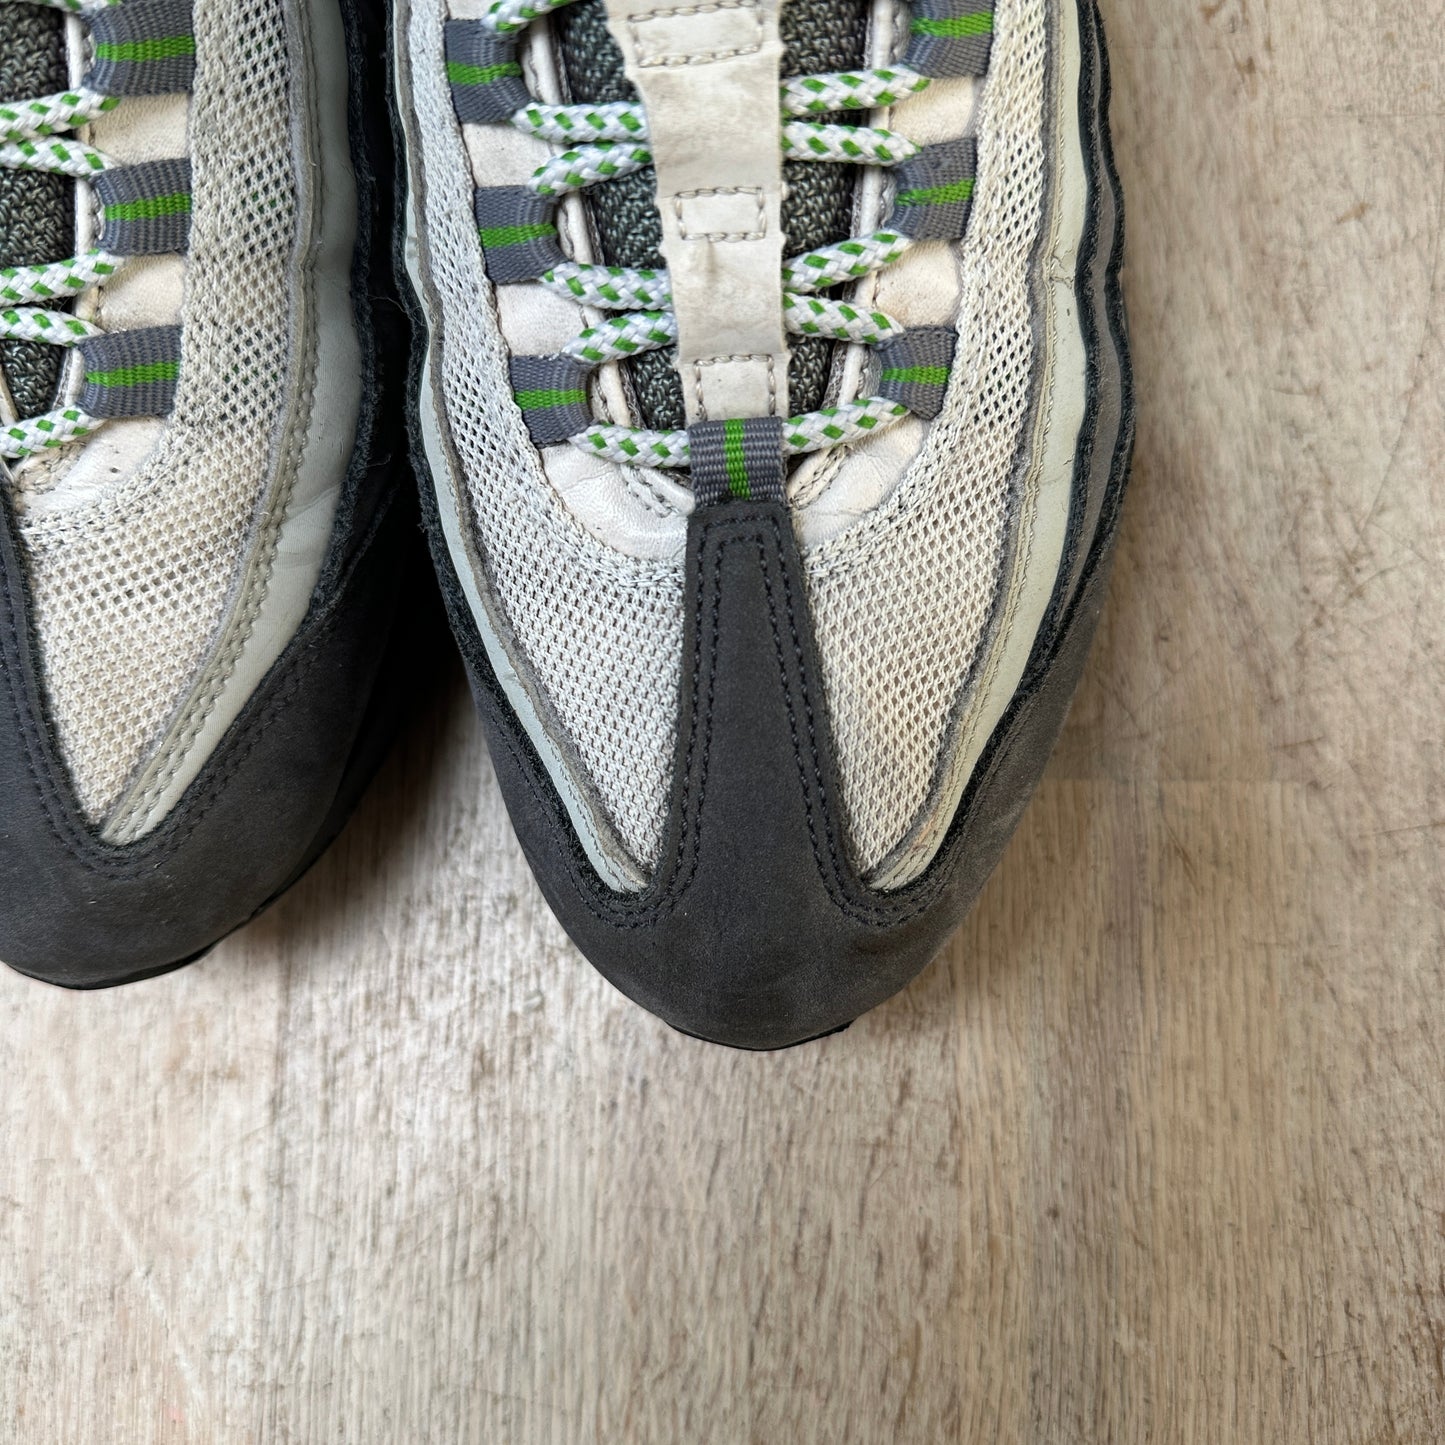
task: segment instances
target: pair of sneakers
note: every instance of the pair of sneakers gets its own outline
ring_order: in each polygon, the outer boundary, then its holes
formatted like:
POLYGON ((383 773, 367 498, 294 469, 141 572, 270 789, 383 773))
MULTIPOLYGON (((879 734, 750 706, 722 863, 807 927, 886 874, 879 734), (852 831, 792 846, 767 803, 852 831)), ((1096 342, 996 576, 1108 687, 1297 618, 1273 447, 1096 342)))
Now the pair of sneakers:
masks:
POLYGON ((547 899, 581 950, 616 986, 681 1030, 738 1047, 781 1047, 838 1028, 908 983, 954 929, 1003 850, 1056 737, 1099 611, 1130 453, 1133 411, 1118 278, 1123 219, 1107 134, 1107 67, 1093 0, 119 0, 6 0, 0 32, 0 325, 0 959, 49 982, 90 988, 158 973, 194 958, 278 896, 337 834, 407 706, 415 498, 513 823, 547 899))

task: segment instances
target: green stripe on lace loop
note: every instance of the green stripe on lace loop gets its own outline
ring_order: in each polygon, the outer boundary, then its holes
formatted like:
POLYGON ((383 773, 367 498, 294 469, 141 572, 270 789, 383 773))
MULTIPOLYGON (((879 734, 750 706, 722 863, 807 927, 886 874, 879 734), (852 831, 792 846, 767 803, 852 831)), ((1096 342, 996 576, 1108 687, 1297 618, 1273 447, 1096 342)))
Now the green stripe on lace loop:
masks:
POLYGON ((184 254, 188 248, 192 205, 190 163, 186 159, 171 159, 110 168, 92 182, 101 210, 104 225, 102 243, 108 251, 124 255, 184 254))
MULTIPOLYGON (((954 335, 948 328, 908 328, 879 309, 825 293, 872 275, 897 261, 918 242, 961 240, 975 193, 976 149, 971 136, 925 146, 881 127, 842 124, 828 116, 896 105, 927 87, 934 76, 981 74, 995 26, 991 0, 914 0, 908 58, 891 66, 785 78, 780 91, 782 151, 791 158, 894 168, 893 207, 883 229, 790 258, 784 264, 782 303, 786 330, 869 346, 880 355, 863 373, 880 378, 880 393, 794 417, 721 419, 671 431, 591 423, 584 377, 589 371, 678 339, 667 272, 596 265, 563 257, 550 202, 651 164, 646 113, 636 101, 544 105, 531 96, 497 120, 559 147, 522 187, 483 187, 476 191, 474 207, 488 275, 498 285, 538 280, 558 297, 611 314, 572 338, 556 356, 511 358, 511 386, 534 443, 547 446, 560 439, 621 464, 692 469, 695 496, 705 472, 724 498, 758 498, 753 476, 767 474, 781 491, 781 458, 852 444, 912 416, 936 417, 948 390, 954 335), (564 421, 575 429, 559 437, 564 421)), ((481 21, 448 22, 446 65, 458 120, 473 122, 479 107, 499 107, 500 92, 479 101, 474 93, 517 80, 510 51, 515 33, 570 0, 493 0, 481 21), (489 31, 491 50, 482 49, 477 29, 489 31)))
POLYGON ((976 173, 976 143, 970 137, 928 145, 897 170, 898 194, 888 221, 889 227, 915 240, 958 240, 964 235, 971 209, 976 173))
POLYGON ((479 187, 474 193, 473 209, 487 275, 494 284, 508 284, 534 280, 565 261, 559 243, 554 204, 524 186, 479 187))
POLYGON ((903 64, 924 75, 938 78, 982 76, 987 70, 994 33, 994 16, 992 0, 913 0, 909 43, 903 64))
POLYGON ((907 329, 884 345, 879 352, 880 376, 879 390, 882 395, 902 404, 915 414, 926 419, 936 417, 943 407, 957 341, 957 334, 952 327, 934 326, 907 329))
POLYGON ((0 269, 0 301, 16 304, 0 312, 0 336, 78 349, 83 359, 79 403, 22 420, 0 430, 0 456, 15 460, 87 435, 110 417, 166 414, 173 402, 180 365, 179 327, 170 326, 109 333, 82 317, 28 303, 61 303, 114 275, 130 255, 185 249, 191 207, 189 162, 183 158, 121 167, 103 153, 66 134, 115 110, 122 96, 176 94, 190 90, 196 55, 190 0, 128 0, 124 7, 101 0, 40 0, 89 18, 90 69, 73 88, 0 106, 0 165, 85 179, 92 187, 105 228, 102 244, 63 260, 0 269))
POLYGON ((98 371, 87 371, 84 378, 87 383, 106 387, 131 386, 164 380, 173 381, 179 376, 179 363, 175 361, 159 361, 98 371))
POLYGON ((195 54, 195 39, 190 34, 128 42, 98 42, 94 47, 96 58, 108 61, 145 64, 195 54))
POLYGON ((952 38, 975 37, 989 35, 993 33, 993 14, 990 12, 944 19, 915 18, 910 28, 914 34, 952 38))
POLYGON ((584 403, 586 399, 586 389, 536 389, 517 391, 514 395, 521 409, 525 411, 572 404, 584 403))
POLYGON ((897 204, 903 206, 948 205, 971 200, 974 192, 974 178, 966 178, 958 181, 934 187, 901 191, 897 198, 897 204))
POLYGON ((113 203, 103 206, 103 217, 108 221, 126 221, 149 220, 190 213, 192 208, 192 199, 189 192, 173 192, 166 195, 138 199, 133 201, 113 203))
POLYGON ((173 407, 181 362, 181 331, 176 325, 143 328, 100 335, 88 339, 80 347, 85 364, 83 389, 79 399, 80 408, 96 418, 116 418, 167 415, 173 407))
POLYGON ((694 423, 681 435, 691 469, 693 490, 697 505, 702 508, 738 501, 782 501, 785 470, 781 420, 773 416, 694 423))
POLYGON ((195 73, 196 49, 190 0, 126 0, 126 4, 98 13, 91 25, 93 63, 86 77, 86 85, 101 93, 118 96, 183 94, 191 90, 195 73))
POLYGON ((482 21, 474 19, 453 19, 446 22, 444 36, 446 72, 456 117, 464 124, 488 123, 505 119, 528 100, 529 96, 515 42, 493 33, 482 21))
POLYGON ((533 240, 558 235, 556 226, 546 222, 534 223, 494 227, 479 227, 479 236, 483 245, 487 247, 504 247, 517 245, 533 240))
POLYGON ((742 500, 751 500, 751 492, 749 487, 747 466, 743 451, 744 423, 740 420, 726 420, 724 424, 724 460, 729 487, 733 495, 742 500))
POLYGON ((449 83, 455 86, 472 86, 487 85, 501 78, 522 76, 522 67, 517 61, 507 61, 484 66, 451 61, 447 65, 447 75, 449 83))
POLYGON ((585 372, 575 361, 562 356, 513 356, 509 363, 510 382, 514 398, 521 412, 531 439, 539 446, 566 442, 589 419, 585 372))
POLYGON ((883 382, 901 382, 931 385, 946 385, 950 370, 945 366, 917 366, 915 367, 902 367, 884 368, 881 374, 883 382))

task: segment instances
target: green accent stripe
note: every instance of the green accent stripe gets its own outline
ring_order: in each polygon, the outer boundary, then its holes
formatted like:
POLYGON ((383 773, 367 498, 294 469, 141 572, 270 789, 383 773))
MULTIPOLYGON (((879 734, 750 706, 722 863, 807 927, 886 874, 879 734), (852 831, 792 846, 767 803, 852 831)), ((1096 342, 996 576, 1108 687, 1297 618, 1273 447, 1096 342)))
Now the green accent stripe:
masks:
POLYGON ((189 213, 193 207, 190 192, 175 192, 161 196, 141 198, 133 201, 112 203, 104 206, 103 212, 105 220, 130 221, 154 219, 177 214, 189 213))
POLYGON ((539 410, 552 407, 586 403, 586 391, 581 389, 540 389, 536 390, 521 390, 514 393, 517 403, 523 411, 539 410))
POLYGON ((97 42, 94 47, 97 58, 114 62, 146 63, 187 56, 195 55, 195 41, 192 35, 178 35, 137 41, 119 42, 97 42))
POLYGON ((882 380, 896 382, 935 385, 944 385, 948 382, 949 368, 942 366, 923 366, 884 368, 882 372, 882 380))
POLYGON ((724 421, 724 461, 730 491, 738 500, 751 500, 751 492, 743 446, 745 428, 743 420, 731 419, 724 421))
POLYGON ((941 186, 911 190, 898 195, 897 204, 904 206, 931 205, 944 205, 970 200, 974 194, 975 182, 974 178, 966 178, 959 181, 941 186))
POLYGON ((482 86, 503 78, 520 77, 523 71, 520 63, 514 61, 482 66, 456 61, 449 61, 446 68, 449 84, 461 86, 482 86))
POLYGON ((943 19, 915 18, 911 24, 912 33, 952 39, 988 36, 993 34, 993 12, 983 12, 959 17, 943 19))
POLYGON ((106 371, 86 371, 85 378, 86 383, 111 387, 122 387, 147 384, 159 381, 174 380, 178 377, 179 363, 173 360, 137 364, 106 371))
POLYGON ((494 227, 479 227, 479 234, 483 246, 496 248, 523 244, 532 240, 557 235, 556 226, 549 222, 542 222, 494 227))

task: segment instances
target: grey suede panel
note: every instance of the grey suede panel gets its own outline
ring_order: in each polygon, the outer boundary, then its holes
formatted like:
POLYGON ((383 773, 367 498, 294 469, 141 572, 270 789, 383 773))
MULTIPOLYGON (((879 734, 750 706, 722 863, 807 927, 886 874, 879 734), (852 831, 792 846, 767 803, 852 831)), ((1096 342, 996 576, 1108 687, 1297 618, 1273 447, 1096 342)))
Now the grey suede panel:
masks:
MULTIPOLYGON (((35 264, 67 258, 73 251, 74 182, 64 177, 0 168, 0 266, 35 264)), ((0 95, 7 99, 40 96, 65 88, 67 81, 63 44, 64 18, 59 12, 25 4, 0 4, 0 95)), ((62 360, 60 349, 41 344, 9 341, 0 343, 0 364, 19 413, 24 416, 46 411, 52 407, 62 360)))
POLYGON ((387 96, 386 12, 362 0, 341 0, 351 89, 347 131, 357 180, 358 212, 351 290, 360 342, 362 401, 352 454, 325 564, 303 622, 176 808, 156 830, 128 846, 101 840, 77 806, 48 724, 10 505, 0 487, 0 960, 34 976, 72 987, 98 987, 162 971, 194 956, 254 914, 304 870, 337 833, 378 764, 400 718, 444 662, 431 572, 417 551, 416 482, 407 459, 407 428, 398 405, 422 359, 414 345, 410 291, 400 294, 396 116, 387 96))
MULTIPOLYGON (((786 49, 783 68, 786 75, 831 71, 860 64, 864 55, 867 11, 860 0, 789 0, 781 12, 781 30, 786 49)), ((854 166, 788 161, 783 169, 789 190, 782 209, 790 254, 846 238, 850 234, 854 193, 859 172, 854 166)), ((589 190, 587 196, 605 259, 609 264, 657 268, 662 266, 660 221, 656 210, 654 173, 650 167, 589 190)), ((621 53, 607 28, 602 0, 583 0, 554 13, 568 91, 573 100, 596 102, 635 100, 637 95, 625 76, 621 53)), ((644 425, 665 428, 685 427, 684 403, 672 348, 647 353, 626 363, 644 425)), ((814 410, 823 402, 835 343, 824 339, 795 338, 789 376, 791 412, 814 410)), ((747 123, 738 116, 726 123, 747 123)))

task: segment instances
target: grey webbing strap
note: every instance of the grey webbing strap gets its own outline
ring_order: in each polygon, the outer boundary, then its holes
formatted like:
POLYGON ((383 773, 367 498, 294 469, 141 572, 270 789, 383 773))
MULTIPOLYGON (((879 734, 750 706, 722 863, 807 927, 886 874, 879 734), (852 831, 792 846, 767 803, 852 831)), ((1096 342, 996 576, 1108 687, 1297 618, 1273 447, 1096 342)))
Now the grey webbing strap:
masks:
POLYGON ((447 74, 456 115, 464 123, 488 123, 506 120, 517 110, 527 105, 531 98, 523 77, 515 40, 497 35, 478 20, 448 20, 445 27, 445 50, 447 74))
POLYGON ((532 441, 540 446, 564 442, 586 429, 593 421, 587 405, 586 370, 566 356, 517 356, 510 360, 510 375, 514 396, 521 410, 532 441))
POLYGON ((977 77, 986 74, 992 46, 994 0, 913 0, 911 7, 910 41, 903 62, 921 74, 934 78, 977 77))
POLYGON ((190 0, 131 0, 94 13, 89 23, 95 61, 86 76, 86 85, 106 95, 117 96, 162 95, 190 92, 194 84, 195 44, 190 0))
POLYGON ((84 361, 84 384, 78 403, 82 411, 99 418, 152 417, 167 415, 173 407, 181 356, 180 327, 172 325, 92 336, 78 345, 84 361))
POLYGON ((714 506, 731 500, 782 501, 785 472, 782 419, 774 417, 694 423, 688 429, 690 464, 694 494, 698 507, 714 506))
POLYGON ((881 376, 878 386, 879 394, 901 403, 916 415, 925 419, 934 419, 941 409, 946 392, 958 334, 952 327, 912 327, 878 349, 881 376))
POLYGON ((928 146, 894 171, 898 193, 886 227, 918 240, 963 238, 971 209, 976 169, 976 145, 972 137, 928 146))
POLYGON ((183 253, 188 249, 191 214, 191 170, 189 160, 177 158, 118 167, 97 173, 89 180, 101 204, 103 222, 102 243, 106 249, 120 255, 145 255, 183 253))
POLYGON ((474 199, 474 211, 483 250, 486 273, 496 285, 536 279, 566 259, 560 247, 555 220, 555 202, 541 198, 524 186, 478 187, 474 199))

